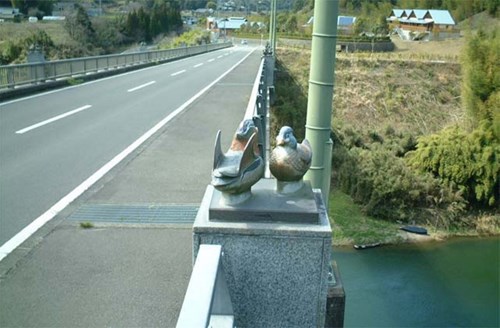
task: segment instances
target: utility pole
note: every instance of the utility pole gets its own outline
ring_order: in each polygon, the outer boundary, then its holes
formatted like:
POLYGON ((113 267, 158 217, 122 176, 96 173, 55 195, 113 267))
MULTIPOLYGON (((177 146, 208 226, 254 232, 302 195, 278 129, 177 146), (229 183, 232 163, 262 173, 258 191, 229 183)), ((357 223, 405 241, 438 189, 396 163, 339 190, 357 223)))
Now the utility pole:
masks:
POLYGON ((314 17, 308 97, 306 128, 305 136, 311 144, 313 155, 311 167, 305 176, 305 180, 310 180, 313 188, 320 188, 327 208, 330 188, 331 170, 332 141, 330 137, 335 64, 337 32, 338 8, 338 0, 315 0, 314 17))

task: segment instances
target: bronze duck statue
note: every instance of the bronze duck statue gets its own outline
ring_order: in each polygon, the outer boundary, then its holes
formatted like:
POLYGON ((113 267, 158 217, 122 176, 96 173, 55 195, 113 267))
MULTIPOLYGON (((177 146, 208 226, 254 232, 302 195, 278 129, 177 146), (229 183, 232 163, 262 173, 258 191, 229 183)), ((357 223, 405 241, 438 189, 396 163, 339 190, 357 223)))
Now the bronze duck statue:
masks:
POLYGON ((273 150, 270 156, 269 165, 270 170, 274 177, 279 181, 291 182, 296 181, 301 181, 304 175, 311 166, 312 152, 309 142, 305 139, 299 144, 293 134, 293 129, 288 126, 283 126, 280 131, 276 139, 276 146, 273 150))
POLYGON ((256 183, 264 174, 265 166, 258 147, 258 131, 252 119, 242 121, 233 139, 230 147, 224 155, 221 149, 221 131, 219 130, 216 137, 214 156, 214 160, 211 184, 218 190, 225 194, 237 195, 247 193, 247 197, 243 197, 243 199, 248 198, 252 185, 256 183))

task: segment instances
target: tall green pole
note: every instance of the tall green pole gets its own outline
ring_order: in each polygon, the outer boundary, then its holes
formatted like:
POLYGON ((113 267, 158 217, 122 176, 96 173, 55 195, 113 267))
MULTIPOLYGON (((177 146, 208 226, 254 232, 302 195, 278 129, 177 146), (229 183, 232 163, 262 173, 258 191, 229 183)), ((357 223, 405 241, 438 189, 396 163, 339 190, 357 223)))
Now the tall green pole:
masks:
POLYGON ((320 188, 326 205, 328 205, 328 199, 330 187, 332 142, 330 138, 332 109, 337 32, 338 0, 315 0, 314 17, 309 84, 306 129, 305 136, 311 144, 313 155, 311 167, 305 176, 305 180, 310 180, 313 188, 320 188))
POLYGON ((272 9, 273 15, 273 32, 272 45, 273 55, 276 56, 276 40, 277 34, 276 36, 277 24, 277 18, 276 20, 277 14, 277 0, 272 0, 272 4, 273 10, 272 9))
POLYGON ((269 44, 271 47, 272 49, 273 39, 274 21, 273 18, 273 6, 271 2, 270 13, 269 30, 269 44))

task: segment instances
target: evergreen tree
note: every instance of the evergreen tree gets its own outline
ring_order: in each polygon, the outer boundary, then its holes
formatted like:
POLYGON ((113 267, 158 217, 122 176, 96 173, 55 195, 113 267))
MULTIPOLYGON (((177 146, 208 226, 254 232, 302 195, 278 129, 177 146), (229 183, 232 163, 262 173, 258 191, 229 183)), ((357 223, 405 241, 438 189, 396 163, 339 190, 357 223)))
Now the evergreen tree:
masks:
POLYGON ((65 21, 65 27, 69 34, 71 38, 85 45, 91 45, 95 38, 95 31, 93 27, 92 28, 92 23, 87 13, 83 7, 75 3, 76 12, 72 15, 68 16, 65 21))

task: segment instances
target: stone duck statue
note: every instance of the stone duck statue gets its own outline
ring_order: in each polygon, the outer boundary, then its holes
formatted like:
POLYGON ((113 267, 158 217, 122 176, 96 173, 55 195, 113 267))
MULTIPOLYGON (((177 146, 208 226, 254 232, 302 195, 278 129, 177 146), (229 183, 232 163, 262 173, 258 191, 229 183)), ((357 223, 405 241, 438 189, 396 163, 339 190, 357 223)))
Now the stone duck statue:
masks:
POLYGON ((212 180, 211 184, 228 198, 228 203, 240 202, 246 200, 250 195, 251 186, 257 182, 264 175, 265 165, 258 147, 258 131, 252 119, 242 121, 234 136, 230 147, 224 155, 221 149, 221 130, 218 131, 216 138, 212 176, 212 180), (230 200, 227 194, 232 195, 246 194, 236 199, 230 200))
POLYGON ((311 147, 308 141, 305 138, 302 143, 298 144, 296 139, 293 134, 293 129, 288 126, 283 126, 280 130, 279 134, 276 139, 276 146, 272 151, 269 162, 270 170, 274 177, 279 181, 291 182, 296 181, 301 181, 304 175, 310 167, 312 158, 312 152, 311 147))

